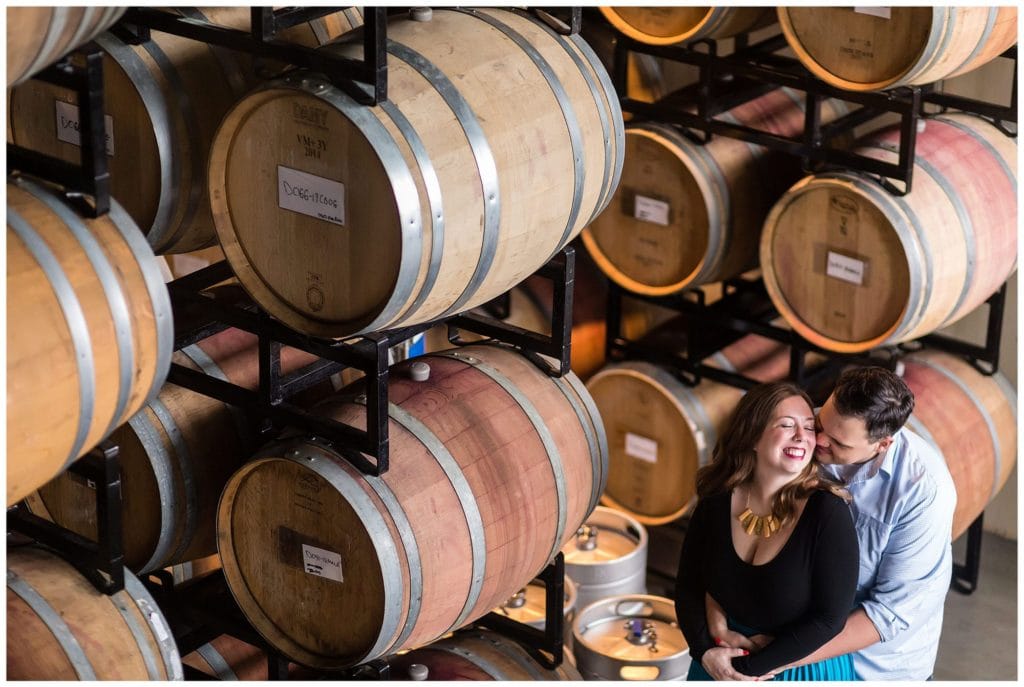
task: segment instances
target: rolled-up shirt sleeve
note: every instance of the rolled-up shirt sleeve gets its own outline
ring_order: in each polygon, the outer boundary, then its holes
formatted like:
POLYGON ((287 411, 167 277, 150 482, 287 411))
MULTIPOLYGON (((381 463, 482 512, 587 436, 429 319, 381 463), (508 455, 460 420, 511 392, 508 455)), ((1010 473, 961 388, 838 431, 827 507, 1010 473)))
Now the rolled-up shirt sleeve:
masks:
MULTIPOLYGON (((879 559, 876 576, 861 605, 878 632, 882 642, 890 641, 908 629, 917 626, 924 620, 923 615, 933 612, 932 600, 935 594, 944 595, 949 585, 949 568, 944 564, 944 556, 950 544, 950 530, 955 499, 943 499, 938 496, 935 486, 924 479, 914 490, 913 498, 908 499, 903 513, 889 531, 884 550, 879 559)), ((868 523, 859 534, 863 536, 870 536, 868 523)))

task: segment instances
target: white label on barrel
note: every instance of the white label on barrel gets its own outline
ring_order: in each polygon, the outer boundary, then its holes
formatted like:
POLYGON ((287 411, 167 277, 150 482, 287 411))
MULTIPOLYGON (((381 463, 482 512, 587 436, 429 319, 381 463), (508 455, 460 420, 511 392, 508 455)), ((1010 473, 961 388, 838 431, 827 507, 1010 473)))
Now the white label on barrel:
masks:
MULTIPOLYGON (((64 142, 80 146, 79 108, 75 105, 55 99, 56 121, 56 134, 58 139, 64 142)), ((104 116, 106 154, 110 157, 114 157, 113 119, 109 114, 104 116)))
POLYGON ((827 260, 827 267, 826 271, 827 275, 844 281, 862 286, 863 282, 866 262, 845 256, 829 250, 827 260))
POLYGON ((279 207, 342 226, 345 225, 345 206, 344 199, 345 189, 342 183, 279 165, 278 172, 279 207))
POLYGON ((874 16, 885 19, 891 19, 891 7, 854 7, 854 12, 874 16))
POLYGON ((343 582, 343 578, 340 554, 309 545, 302 544, 303 556, 303 566, 306 573, 330 579, 339 582, 343 582))
POLYGON ((652 463, 656 463, 657 459, 657 442, 648 438, 637 435, 627 432, 625 440, 625 450, 627 454, 641 460, 652 463))
POLYGON ((669 203, 640 195, 635 196, 634 214, 635 218, 644 221, 665 226, 669 226, 669 215, 670 207, 669 203))

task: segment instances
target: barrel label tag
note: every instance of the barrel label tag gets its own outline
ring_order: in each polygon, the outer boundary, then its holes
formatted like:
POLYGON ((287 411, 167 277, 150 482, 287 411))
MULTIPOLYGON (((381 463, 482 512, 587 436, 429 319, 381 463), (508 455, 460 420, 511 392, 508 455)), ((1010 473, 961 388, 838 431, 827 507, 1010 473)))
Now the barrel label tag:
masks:
POLYGON ((305 544, 302 546, 303 560, 303 566, 306 573, 340 582, 344 582, 341 561, 341 555, 327 550, 305 544))
POLYGON ((345 188, 342 183, 280 165, 278 165, 278 207, 342 226, 345 226, 345 188))
MULTIPOLYGON (((76 105, 59 100, 55 100, 55 111, 56 135, 59 140, 77 146, 81 146, 80 137, 79 107, 76 105)), ((108 157, 113 157, 115 153, 113 131, 113 120, 111 116, 104 114, 105 141, 106 153, 108 157)))
POLYGON ((866 265, 864 261, 849 257, 833 251, 828 251, 827 256, 827 261, 826 272, 828 276, 860 286, 863 285, 866 265))
POLYGON ((891 7, 854 7, 854 12, 861 14, 869 15, 885 19, 891 19, 891 7))
POLYGON ((635 197, 634 210, 634 217, 639 220, 663 226, 669 226, 670 206, 668 202, 663 201, 637 194, 635 197))
POLYGON ((627 432, 625 438, 625 450, 627 454, 633 457, 653 464, 657 462, 657 454, 658 446, 657 442, 651 439, 631 433, 627 432))

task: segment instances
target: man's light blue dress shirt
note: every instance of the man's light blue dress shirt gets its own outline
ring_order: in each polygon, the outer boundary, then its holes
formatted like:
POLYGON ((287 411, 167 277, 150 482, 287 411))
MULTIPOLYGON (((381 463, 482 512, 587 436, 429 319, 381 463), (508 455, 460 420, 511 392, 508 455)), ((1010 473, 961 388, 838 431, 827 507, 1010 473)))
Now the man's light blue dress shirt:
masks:
POLYGON ((952 574, 951 529, 956 500, 955 488, 943 457, 921 437, 904 429, 897 432, 885 455, 862 465, 823 465, 824 470, 847 485, 853 497, 852 507, 860 548, 860 566, 855 603, 862 606, 883 640, 854 654, 854 667, 860 680, 926 680, 932 675, 942 626, 943 609, 952 574))

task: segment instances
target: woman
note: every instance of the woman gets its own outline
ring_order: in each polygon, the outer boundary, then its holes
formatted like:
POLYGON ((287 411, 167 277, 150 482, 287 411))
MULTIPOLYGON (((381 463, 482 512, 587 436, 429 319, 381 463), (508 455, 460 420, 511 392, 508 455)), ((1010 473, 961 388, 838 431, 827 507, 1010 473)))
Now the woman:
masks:
MULTIPOLYGON (((697 472, 697 501, 683 545, 675 596, 676 613, 693 658, 688 680, 709 680, 732 650, 746 636, 753 651, 732 659, 732 668, 743 675, 759 679, 807 656, 841 631, 853 604, 858 568, 858 547, 853 521, 843 489, 820 478, 813 456, 815 445, 815 422, 809 397, 796 386, 782 381, 753 388, 741 400, 714 451, 711 463, 697 472), (707 619, 709 607, 723 610, 729 625, 715 621, 714 633, 707 619)), ((855 680, 850 655, 779 672, 776 679, 855 680)))

